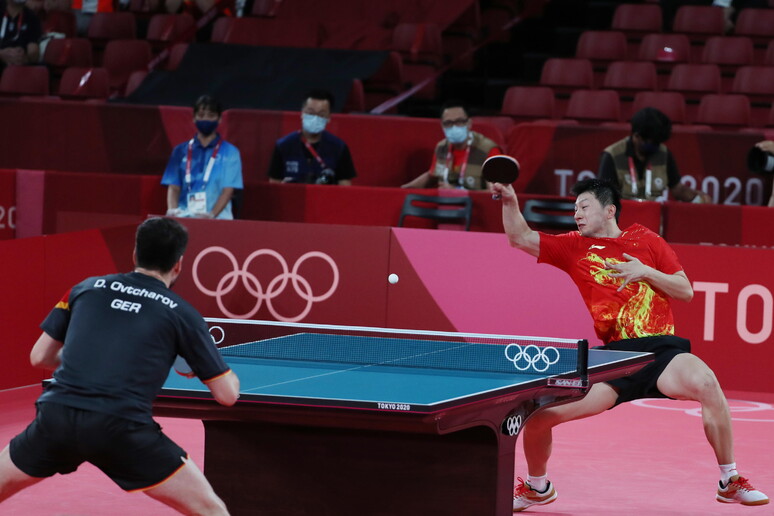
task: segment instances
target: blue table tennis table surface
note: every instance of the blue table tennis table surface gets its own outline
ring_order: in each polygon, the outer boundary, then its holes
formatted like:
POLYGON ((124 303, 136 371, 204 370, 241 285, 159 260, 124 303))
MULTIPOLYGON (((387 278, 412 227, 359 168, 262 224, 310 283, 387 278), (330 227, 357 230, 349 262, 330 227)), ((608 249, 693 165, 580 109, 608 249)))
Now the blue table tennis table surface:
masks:
MULTIPOLYGON (((494 398, 516 391, 544 387, 549 377, 574 378, 577 348, 557 348, 561 359, 551 364, 556 354, 548 353, 545 360, 539 358, 531 363, 518 363, 523 372, 505 354, 506 345, 414 340, 352 336, 296 334, 220 349, 227 363, 240 378, 240 402, 271 403, 429 413, 476 400, 494 398)), ((589 377, 593 380, 597 373, 616 371, 650 359, 652 354, 591 349, 588 356, 589 377)), ((186 379, 172 370, 159 397, 209 398, 209 390, 197 379, 186 379)), ((532 348, 532 358, 538 352, 532 348)))

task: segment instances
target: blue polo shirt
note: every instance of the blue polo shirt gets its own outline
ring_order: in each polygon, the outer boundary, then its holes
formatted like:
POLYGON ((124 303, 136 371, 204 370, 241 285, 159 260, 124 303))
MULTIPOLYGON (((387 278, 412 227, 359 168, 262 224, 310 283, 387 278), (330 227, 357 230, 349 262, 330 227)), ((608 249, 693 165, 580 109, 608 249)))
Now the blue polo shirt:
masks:
MULTIPOLYGON (((180 196, 178 200, 179 209, 187 210, 189 194, 206 191, 207 205, 207 210, 211 211, 224 188, 243 189, 241 157, 238 148, 226 141, 219 135, 204 148, 198 138, 194 136, 191 154, 191 184, 189 189, 185 182, 186 168, 189 141, 183 142, 174 148, 161 181, 163 185, 175 185, 180 187, 180 196), (204 183, 205 171, 210 158, 219 142, 222 142, 214 163, 208 182, 204 183)), ((232 204, 230 201, 217 217, 219 219, 233 219, 232 204)))
MULTIPOLYGON (((302 140, 302 135, 300 131, 295 131, 276 141, 268 173, 270 178, 293 183, 315 183, 321 176, 323 168, 306 147, 302 140)), ((349 148, 345 142, 327 131, 322 131, 320 140, 312 145, 315 151, 325 164, 325 168, 333 171, 335 176, 330 182, 334 184, 341 180, 349 180, 355 177, 356 173, 349 148)))

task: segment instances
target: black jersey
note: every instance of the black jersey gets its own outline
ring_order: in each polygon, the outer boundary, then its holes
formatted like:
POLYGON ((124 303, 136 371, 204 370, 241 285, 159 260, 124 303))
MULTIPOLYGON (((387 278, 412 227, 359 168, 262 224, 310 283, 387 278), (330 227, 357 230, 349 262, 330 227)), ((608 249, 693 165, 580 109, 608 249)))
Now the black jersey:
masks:
POLYGON ((140 421, 151 420, 152 403, 167 377, 176 355, 182 355, 201 380, 207 382, 227 373, 229 369, 213 342, 204 319, 193 307, 166 287, 162 281, 140 272, 88 278, 71 289, 43 321, 41 327, 49 336, 64 343, 61 364, 54 373, 54 379, 39 399, 140 421))

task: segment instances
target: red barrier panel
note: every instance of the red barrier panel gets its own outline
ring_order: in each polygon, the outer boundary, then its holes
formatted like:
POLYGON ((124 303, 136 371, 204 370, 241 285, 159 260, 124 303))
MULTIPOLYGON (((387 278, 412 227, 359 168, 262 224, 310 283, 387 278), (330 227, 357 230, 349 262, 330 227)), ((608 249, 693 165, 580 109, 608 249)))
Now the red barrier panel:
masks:
POLYGON ((16 170, 0 170, 0 240, 15 239, 16 213, 16 170))
MULTIPOLYGON (((62 101, 0 101, 0 118, 15 121, 14 130, 8 132, 4 151, 0 156, 0 167, 63 171, 160 175, 166 166, 173 146, 190 138, 195 132, 190 108, 107 104, 90 104, 62 101)), ((495 119, 474 120, 474 128, 498 142, 504 142, 505 152, 519 158, 522 165, 522 179, 515 185, 520 192, 538 195, 566 196, 575 180, 596 174, 600 154, 605 147, 628 134, 628 129, 534 123, 514 125, 505 139, 495 119)), ((428 169, 435 144, 444 136, 437 118, 417 118, 374 115, 347 115, 335 114, 328 128, 349 143, 358 176, 353 183, 362 186, 399 186, 428 169)), ((763 205, 771 192, 771 179, 747 174, 746 153, 764 135, 756 134, 681 129, 675 131, 669 143, 685 182, 708 192, 719 204, 763 205)), ((274 142, 283 135, 300 129, 300 113, 240 109, 225 111, 220 131, 241 150, 243 161, 243 174, 246 185, 265 182, 274 142)))

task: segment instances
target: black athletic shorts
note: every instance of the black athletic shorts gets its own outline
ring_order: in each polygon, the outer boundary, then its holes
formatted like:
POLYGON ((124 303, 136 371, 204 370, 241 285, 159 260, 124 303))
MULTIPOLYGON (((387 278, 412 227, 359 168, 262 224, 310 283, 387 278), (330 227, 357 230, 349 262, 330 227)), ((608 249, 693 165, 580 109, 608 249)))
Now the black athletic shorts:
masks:
POLYGON ((37 414, 35 420, 21 433, 11 440, 9 451, 12 462, 22 471, 31 476, 41 478, 52 476, 56 473, 65 474, 73 472, 84 462, 90 462, 101 470, 125 491, 149 489, 165 481, 183 466, 187 453, 164 434, 158 424, 153 421, 144 423, 97 412, 74 408, 56 403, 45 402, 37 404, 37 414))
POLYGON ((605 382, 615 388, 618 393, 616 405, 641 398, 665 398, 669 397, 659 391, 657 387, 657 381, 661 374, 672 359, 677 355, 683 353, 690 353, 690 341, 686 339, 672 335, 663 335, 621 340, 612 342, 604 346, 599 349, 605 349, 627 351, 650 352, 655 354, 655 360, 636 373, 628 376, 605 382))

